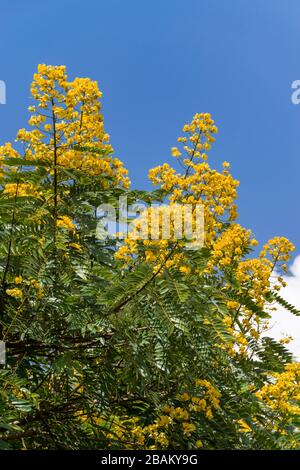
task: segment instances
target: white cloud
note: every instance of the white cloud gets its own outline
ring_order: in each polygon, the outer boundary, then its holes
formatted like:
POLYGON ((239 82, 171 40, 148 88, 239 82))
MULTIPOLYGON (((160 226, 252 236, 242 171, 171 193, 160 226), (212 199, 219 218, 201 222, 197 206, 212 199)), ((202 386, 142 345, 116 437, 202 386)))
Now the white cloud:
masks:
MULTIPOLYGON (((268 330, 267 335, 279 339, 285 335, 292 336, 294 339, 287 346, 293 353, 296 359, 300 361, 300 316, 296 316, 291 313, 279 305, 276 312, 272 315, 272 319, 270 319, 270 330, 268 330)), ((298 254, 290 268, 290 275, 282 276, 287 285, 287 286, 281 289, 279 293, 281 297, 282 297, 295 307, 300 310, 300 256, 298 254)))

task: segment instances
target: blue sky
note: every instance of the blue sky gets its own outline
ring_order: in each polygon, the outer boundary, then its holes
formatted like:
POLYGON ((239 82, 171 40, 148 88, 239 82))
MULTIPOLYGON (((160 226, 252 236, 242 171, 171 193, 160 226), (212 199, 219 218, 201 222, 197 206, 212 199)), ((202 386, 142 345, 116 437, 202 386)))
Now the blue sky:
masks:
POLYGON ((252 229, 262 243, 275 235, 285 235, 297 245, 296 253, 300 253, 300 221, 298 217, 300 150, 300 107, 291 103, 291 83, 300 77, 300 56, 298 52, 300 41, 300 2, 296 0, 111 0, 59 1, 43 2, 36 0, 1 1, 0 10, 1 25, 0 32, 0 79, 7 83, 7 105, 0 105, 0 143, 13 140, 18 129, 25 126, 28 118, 27 109, 30 100, 29 87, 34 72, 38 63, 67 65, 70 77, 87 76, 97 80, 104 94, 103 111, 107 130, 117 154, 126 163, 135 187, 150 187, 147 181, 147 171, 151 167, 165 161, 174 162, 170 152, 184 123, 190 120, 195 112, 211 112, 219 128, 216 144, 211 152, 210 163, 218 168, 224 160, 231 162, 233 175, 242 181, 239 191, 240 223, 252 229))

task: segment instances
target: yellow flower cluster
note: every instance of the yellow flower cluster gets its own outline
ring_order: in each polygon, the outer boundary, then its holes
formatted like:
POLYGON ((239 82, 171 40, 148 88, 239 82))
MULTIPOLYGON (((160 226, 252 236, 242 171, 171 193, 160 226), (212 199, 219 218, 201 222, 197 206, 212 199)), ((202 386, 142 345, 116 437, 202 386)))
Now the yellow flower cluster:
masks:
MULTIPOLYGON (((213 419, 213 410, 216 410, 220 408, 220 399, 221 395, 218 391, 208 380, 202 379, 197 379, 195 382, 195 391, 192 396, 186 392, 178 396, 178 400, 187 404, 189 412, 204 413, 208 419, 213 419)), ((168 412, 172 417, 172 413, 176 412, 179 408, 174 409, 173 407, 165 407, 162 411, 168 412)), ((183 411, 188 414, 183 418, 188 421, 189 415, 185 410, 183 411)))
POLYGON ((75 242, 72 242, 67 245, 72 248, 73 248, 79 252, 83 251, 82 250, 82 249, 81 245, 75 242))
POLYGON ((264 245, 263 249, 260 254, 260 258, 264 259, 265 263, 267 258, 272 269, 276 266, 281 268, 285 273, 287 269, 286 267, 286 263, 290 258, 290 252, 294 251, 295 247, 287 238, 283 237, 278 237, 278 236, 268 241, 268 243, 264 245))
POLYGON ((222 342, 216 345, 221 349, 226 350, 230 356, 235 357, 242 357, 247 355, 247 351, 248 341, 245 335, 247 333, 254 338, 257 339, 258 335, 257 330, 257 325, 253 325, 257 319, 256 316, 254 317, 253 313, 244 308, 241 309, 240 303, 232 301, 227 301, 227 307, 233 311, 233 316, 229 315, 225 315, 223 318, 223 322, 226 327, 227 332, 231 335, 232 339, 225 342, 222 342), (242 331, 235 321, 235 317, 238 313, 242 314, 242 318, 239 323, 241 325, 242 323, 242 331))
MULTIPOLYGON (((259 306, 263 307, 265 303, 265 295, 271 287, 271 275, 275 267, 284 271, 286 270, 286 263, 290 258, 291 253, 295 248, 293 244, 290 241, 283 237, 275 237, 265 244, 257 259, 250 259, 242 261, 239 264, 236 273, 236 278, 245 289, 247 292, 259 306)), ((276 290, 279 290, 281 285, 286 285, 281 277, 277 278, 278 283, 273 286, 276 290)))
POLYGON ((237 423, 239 427, 239 431, 243 433, 248 433, 252 432, 252 431, 251 427, 247 424, 245 420, 241 419, 237 421, 237 423))
POLYGON ((251 239, 251 232, 245 229, 238 224, 233 224, 226 230, 225 230, 213 244, 211 258, 207 265, 207 271, 209 272, 216 268, 222 269, 229 266, 233 266, 245 253, 250 244, 256 243, 256 241, 251 239))
MULTIPOLYGON (((187 421, 190 419, 190 415, 188 411, 181 407, 177 407, 169 406, 168 405, 164 407, 162 411, 168 415, 173 419, 177 420, 178 421, 187 421)), ((180 396, 179 399, 180 401, 180 396)))
POLYGON ((29 111, 33 113, 28 123, 35 128, 31 131, 20 130, 17 137, 22 143, 27 144, 25 156, 30 161, 41 160, 46 161, 53 166, 54 154, 55 154, 57 168, 61 167, 81 171, 92 176, 102 176, 101 183, 103 187, 118 186, 128 187, 130 183, 127 175, 128 171, 124 168, 122 162, 117 158, 112 157, 113 150, 109 142, 109 135, 104 131, 103 118, 100 112, 101 105, 99 99, 102 95, 98 88, 98 83, 87 78, 77 78, 72 81, 68 81, 65 66, 47 66, 43 64, 38 66, 38 73, 35 74, 31 89, 32 96, 37 102, 37 106, 30 106, 29 111))
POLYGON ((230 175, 226 169, 220 172, 210 168, 207 162, 194 163, 192 160, 184 159, 183 163, 186 167, 186 171, 182 174, 178 173, 166 163, 160 166, 154 168, 149 171, 149 178, 154 185, 159 187, 168 193, 170 202, 175 202, 183 204, 193 204, 202 203, 205 208, 206 231, 209 231, 209 236, 206 234, 207 243, 214 237, 216 233, 221 227, 221 223, 225 220, 234 220, 237 216, 235 200, 237 196, 237 188, 240 183, 230 175))
POLYGON ((239 308, 240 307, 240 303, 236 301, 227 301, 226 305, 229 310, 235 310, 239 308))
POLYGON ((3 193, 11 196, 24 197, 29 196, 38 197, 41 193, 33 184, 29 183, 22 183, 18 184, 14 183, 7 183, 4 187, 3 193))
POLYGON ((289 335, 287 336, 282 337, 279 341, 279 343, 284 344, 289 344, 294 338, 295 337, 289 335))
MULTIPOLYGON (((273 288, 279 290, 281 286, 285 285, 283 278, 276 276, 276 282, 272 284, 272 272, 275 268, 286 270, 285 262, 290 258, 290 253, 294 248, 293 244, 285 238, 279 237, 275 237, 266 244, 263 249, 258 258, 249 258, 245 260, 240 260, 236 266, 233 266, 232 272, 239 285, 239 290, 240 294, 250 297, 257 306, 269 313, 277 308, 269 304, 266 294, 273 288)), ((234 339, 218 346, 225 349, 232 356, 240 355, 247 356, 248 340, 249 336, 257 341, 260 337, 262 332, 269 328, 269 322, 268 318, 264 318, 236 300, 228 300, 225 302, 230 314, 224 316, 223 320, 228 332, 234 339)), ((210 261, 210 266, 215 266, 218 264, 215 259, 210 261)), ((216 241, 215 246, 218 246, 222 236, 216 241)), ((214 257, 216 257, 215 250, 213 250, 214 257)), ((282 342, 287 342, 287 339, 283 339, 282 342)), ((253 244, 253 240, 249 243, 253 244)))
POLYGON ((201 412, 209 420, 213 418, 213 410, 220 409, 220 399, 221 395, 216 389, 208 380, 199 379, 195 381, 192 394, 185 392, 177 396, 175 399, 183 404, 180 406, 167 405, 162 408, 161 413, 151 424, 144 426, 140 424, 140 419, 135 417, 120 419, 116 416, 112 421, 110 427, 110 432, 107 437, 114 440, 122 441, 126 448, 144 448, 152 450, 159 449, 167 449, 170 443, 177 439, 181 442, 183 438, 190 437, 193 433, 195 438, 194 445, 197 449, 203 447, 203 441, 197 437, 197 420, 201 412))
POLYGON ((40 298, 41 298, 44 296, 44 292, 42 284, 37 280, 35 279, 29 279, 26 283, 30 288, 35 289, 37 297, 40 298))
MULTIPOLYGON (((195 392, 191 395, 186 392, 179 395, 176 399, 183 403, 183 406, 176 406, 167 405, 162 408, 163 414, 151 425, 143 427, 139 426, 135 427, 133 434, 138 436, 139 442, 143 444, 150 438, 155 441, 154 450, 158 446, 165 449, 168 444, 168 437, 169 433, 180 432, 185 436, 189 436, 197 430, 194 420, 199 412, 204 414, 208 420, 213 419, 213 410, 220 409, 220 399, 221 395, 209 381, 204 379, 199 379, 195 381, 195 392)), ((196 445, 197 448, 201 448, 203 444, 201 440, 197 438, 196 445)))
MULTIPOLYGON (((172 155, 179 160, 185 171, 180 173, 166 163, 150 170, 149 175, 151 182, 162 190, 162 194, 169 198, 169 208, 190 203, 194 208, 201 204, 204 210, 204 246, 210 249, 210 257, 205 268, 193 268, 182 240, 176 238, 176 224, 171 222, 171 236, 168 241, 163 237, 163 222, 157 224, 157 239, 143 240, 141 226, 150 232, 153 225, 152 216, 157 214, 160 209, 150 209, 145 211, 142 225, 140 219, 116 254, 116 258, 121 260, 127 265, 134 262, 137 258, 153 265, 154 272, 159 273, 165 268, 175 267, 185 274, 207 275, 222 271, 230 272, 239 285, 239 294, 252 299, 259 308, 272 308, 266 301, 266 295, 271 288, 279 290, 285 283, 283 278, 276 276, 276 281, 272 283, 272 273, 275 268, 286 272, 286 264, 294 247, 285 237, 276 237, 268 241, 257 258, 245 258, 254 246, 258 245, 251 232, 235 222, 237 211, 235 201, 239 183, 229 173, 230 164, 225 161, 221 173, 209 167, 206 153, 214 140, 213 134, 216 130, 209 114, 196 114, 190 124, 184 126, 183 130, 186 135, 178 139, 184 149, 172 148, 172 155)), ((255 313, 236 299, 231 299, 230 289, 232 286, 224 282, 222 291, 225 296, 224 302, 230 312, 222 319, 232 339, 218 345, 228 351, 232 356, 241 355, 247 356, 249 337, 257 341, 262 333, 268 326, 268 320, 255 313)))
POLYGON ((269 265, 265 263, 260 259, 249 259, 240 262, 237 268, 236 274, 236 278, 245 289, 247 292, 259 306, 263 307, 265 302, 265 294, 269 291, 270 287, 270 283, 271 269, 269 265))
POLYGON ((35 293, 34 294, 37 298, 41 298, 45 295, 44 294, 43 288, 41 284, 38 280, 31 278, 27 279, 23 279, 23 276, 19 275, 14 277, 11 281, 12 284, 20 285, 20 289, 19 287, 14 287, 6 289, 6 293, 11 297, 17 298, 21 299, 24 295, 29 293, 31 289, 34 289, 35 293), (24 293, 21 289, 22 286, 25 287, 24 293))
POLYGON ((6 158, 20 158, 20 155, 12 146, 9 142, 2 146, 0 146, 0 152, 1 160, 5 159, 6 158))
POLYGON ((147 263, 153 264, 153 270, 155 271, 163 265, 167 268, 177 266, 182 273, 189 274, 190 268, 187 263, 187 259, 182 248, 190 243, 199 243, 197 228, 197 211, 195 206, 190 212, 190 217, 185 217, 184 206, 172 202, 169 206, 150 207, 144 210, 139 217, 139 218, 132 222, 132 226, 124 245, 120 247, 116 254, 116 258, 128 265, 133 259, 133 255, 138 254, 140 258, 147 263), (174 252, 168 260, 168 255, 173 246, 181 248, 179 252, 174 252))
POLYGON ((23 293, 21 289, 17 288, 13 288, 9 289, 6 289, 6 294, 12 297, 19 298, 21 298, 23 295, 23 293))
POLYGON ((300 363, 290 363, 285 366, 284 372, 280 373, 273 373, 272 382, 264 386, 261 390, 256 393, 257 397, 274 410, 279 412, 286 418, 292 418, 293 415, 300 416, 300 410, 299 402, 300 398, 300 363))
POLYGON ((136 439, 138 444, 144 446, 149 439, 155 443, 146 447, 150 450, 154 450, 158 448, 162 449, 166 449, 169 444, 169 440, 166 434, 162 429, 162 428, 166 427, 170 424, 167 417, 158 418, 154 423, 147 426, 141 427, 143 426, 137 426, 132 430, 131 434, 134 439, 136 439))
MULTIPOLYGON (((169 440, 164 429, 166 429, 171 422, 170 418, 166 416, 162 416, 154 421, 153 423, 146 426, 139 425, 140 419, 137 417, 128 417, 120 418, 116 416, 108 420, 102 417, 98 418, 93 417, 93 421, 102 426, 107 420, 109 423, 109 431, 105 436, 112 441, 122 442, 126 449, 141 449, 145 448, 150 450, 157 449, 167 449, 169 444, 169 440)), ((79 418, 83 421, 89 421, 85 416, 79 418)))
MULTIPOLYGON (((206 160, 207 158, 206 151, 210 150, 211 146, 215 139, 213 134, 217 133, 218 130, 214 122, 209 113, 196 113, 190 123, 184 125, 183 130, 185 135, 178 138, 178 142, 183 143, 183 149, 190 158, 198 157, 206 160)), ((172 147, 172 155, 178 158, 181 154, 176 147, 172 147)))
MULTIPOLYGON (((223 227, 224 222, 234 220, 237 216, 235 200, 237 196, 238 181, 234 180, 227 170, 229 164, 224 161, 222 173, 210 168, 207 158, 206 152, 210 149, 211 143, 215 140, 213 136, 217 129, 208 112, 195 115, 191 123, 184 126, 183 130, 186 135, 178 139, 183 145, 183 150, 187 158, 182 159, 181 164, 185 169, 184 173, 179 173, 167 163, 149 170, 149 178, 153 184, 166 192, 171 206, 176 204, 181 205, 191 204, 195 211, 198 204, 203 206, 205 226, 205 244, 210 247, 223 227)), ((129 236, 125 243, 126 248, 122 247, 116 257, 127 262, 138 252, 137 246, 139 242, 137 234, 129 236), (136 237, 135 244, 129 241, 136 237)), ((154 249, 149 249, 153 254, 148 253, 148 257, 159 260, 170 253, 172 244, 166 247, 163 238, 159 242, 154 244, 154 249)), ((183 154, 174 146, 171 153, 178 158, 183 154)), ((182 265, 178 265, 182 271, 189 273, 190 271, 184 260, 182 265)), ((174 257, 173 253, 168 261, 169 265, 174 257)), ((196 240, 201 235, 196 233, 196 240)))
POLYGON ((221 394, 208 380, 198 379, 195 383, 196 387, 200 389, 200 397, 196 396, 192 397, 192 404, 188 407, 192 411, 205 411, 206 416, 209 420, 213 418, 213 410, 216 410, 220 408, 220 400, 221 394))
POLYGON ((57 227, 63 228, 67 230, 72 231, 74 230, 76 226, 75 225, 71 219, 71 218, 65 215, 61 216, 59 216, 57 220, 57 227))
MULTIPOLYGON (((12 158, 20 158, 20 154, 12 147, 11 143, 7 143, 4 145, 0 146, 0 177, 4 176, 5 168, 5 160, 12 158)), ((12 167, 14 172, 15 171, 15 167, 12 167)))
POLYGON ((194 423, 190 422, 190 414, 184 409, 180 407, 173 407, 165 406, 162 411, 166 414, 163 414, 152 423, 146 426, 135 425, 131 432, 131 435, 139 445, 144 446, 150 442, 150 445, 146 448, 155 450, 159 448, 166 449, 169 444, 169 438, 172 433, 177 433, 182 434, 185 436, 189 436, 197 429, 194 423))
POLYGON ((196 426, 192 423, 188 422, 183 422, 182 425, 183 433, 188 436, 189 436, 196 430, 196 426))

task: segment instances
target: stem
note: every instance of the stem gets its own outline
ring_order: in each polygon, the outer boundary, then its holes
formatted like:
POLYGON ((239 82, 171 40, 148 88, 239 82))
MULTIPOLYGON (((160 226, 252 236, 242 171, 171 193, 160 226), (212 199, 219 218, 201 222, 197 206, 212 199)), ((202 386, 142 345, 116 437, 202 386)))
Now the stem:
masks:
MULTIPOLYGON (((14 207, 11 222, 9 236, 8 252, 5 266, 1 284, 1 291, 2 293, 0 301, 1 319, 2 317, 3 319, 5 306, 4 293, 6 282, 6 278, 9 268, 10 261, 11 257, 12 239, 13 232, 15 223, 15 218, 16 208, 15 210, 16 201, 18 193, 19 181, 17 181, 16 185, 16 190, 14 198, 14 207)), ((3 338, 3 326, 4 325, 0 324, 0 337, 3 338)))
POLYGON ((57 207, 58 203, 57 190, 58 185, 57 164, 57 145, 56 124, 56 119, 55 114, 53 109, 54 105, 54 101, 52 97, 51 103, 52 101, 52 114, 53 128, 54 150, 54 178, 53 182, 54 200, 54 205, 53 216, 54 220, 53 235, 53 240, 55 248, 56 246, 56 232, 57 226, 56 228, 57 220, 57 207))

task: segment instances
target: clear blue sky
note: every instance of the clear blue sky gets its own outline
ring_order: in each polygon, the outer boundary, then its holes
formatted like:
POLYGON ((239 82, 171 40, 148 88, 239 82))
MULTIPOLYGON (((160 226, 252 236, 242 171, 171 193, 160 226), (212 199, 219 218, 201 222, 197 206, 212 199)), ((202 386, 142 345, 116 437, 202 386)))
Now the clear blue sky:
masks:
POLYGON ((112 144, 128 168, 135 187, 147 187, 147 169, 164 161, 175 162, 170 153, 183 124, 191 118, 195 112, 211 112, 219 128, 218 138, 209 161, 218 168, 223 160, 231 162, 233 175, 242 181, 239 191, 240 223, 251 228, 262 243, 274 235, 286 235, 297 245, 297 253, 300 253, 299 186, 300 162, 300 106, 291 104, 291 83, 300 77, 300 0, 80 0, 65 0, 46 2, 39 0, 2 0, 0 7, 0 80, 5 80, 7 87, 7 105, 0 105, 0 142, 14 140, 18 128, 25 126, 28 118, 29 86, 38 63, 67 65, 69 76, 88 76, 97 80, 104 94, 103 109, 107 130, 111 135, 112 144))

